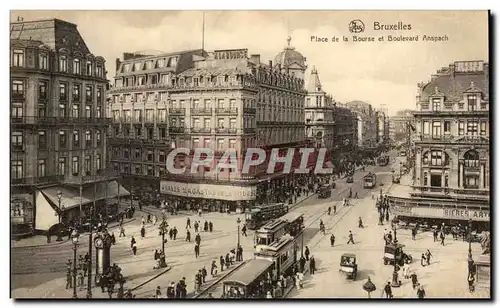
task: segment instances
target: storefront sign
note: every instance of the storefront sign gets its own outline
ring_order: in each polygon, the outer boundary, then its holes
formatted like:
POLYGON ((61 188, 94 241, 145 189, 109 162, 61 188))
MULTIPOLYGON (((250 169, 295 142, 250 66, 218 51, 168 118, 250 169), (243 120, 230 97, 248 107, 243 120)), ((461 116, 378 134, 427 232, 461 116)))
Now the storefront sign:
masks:
POLYGON ((470 210, 462 209, 449 209, 426 207, 409 207, 395 206, 393 211, 397 215, 420 217, 438 218, 458 220, 467 220, 471 219, 474 221, 490 221, 490 215, 489 211, 470 210))
POLYGON ((489 221, 490 217, 490 215, 489 211, 485 211, 460 209, 444 209, 444 215, 446 218, 455 219, 462 219, 466 220, 470 219, 480 221, 489 221))
POLYGON ((394 214, 398 215, 407 216, 411 216, 412 212, 412 207, 402 206, 393 206, 392 210, 394 214))
POLYGON ((245 187, 221 185, 190 183, 183 183, 168 181, 161 181, 160 186, 160 192, 164 194, 196 198, 215 199, 232 201, 251 200, 255 200, 256 196, 256 187, 245 187))

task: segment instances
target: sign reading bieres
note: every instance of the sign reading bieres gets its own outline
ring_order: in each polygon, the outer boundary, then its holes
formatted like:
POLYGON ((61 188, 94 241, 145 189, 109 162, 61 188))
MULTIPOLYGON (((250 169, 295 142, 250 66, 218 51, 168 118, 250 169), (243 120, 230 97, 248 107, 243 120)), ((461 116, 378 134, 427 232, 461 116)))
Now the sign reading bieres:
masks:
POLYGON ((421 217, 442 218, 446 219, 463 220, 467 220, 471 219, 474 221, 490 221, 490 215, 489 211, 472 210, 462 209, 445 209, 441 208, 419 207, 398 206, 394 206, 392 210, 394 214, 404 216, 421 217))
POLYGON ((444 209, 444 215, 446 218, 455 219, 473 219, 471 220, 489 221, 490 217, 490 215, 489 211, 469 210, 463 209, 465 210, 459 209, 444 209))
POLYGON ((160 186, 160 192, 164 194, 196 198, 216 199, 221 200, 235 201, 254 200, 256 197, 256 187, 245 187, 221 185, 190 183, 183 183, 167 181, 161 181, 160 186))

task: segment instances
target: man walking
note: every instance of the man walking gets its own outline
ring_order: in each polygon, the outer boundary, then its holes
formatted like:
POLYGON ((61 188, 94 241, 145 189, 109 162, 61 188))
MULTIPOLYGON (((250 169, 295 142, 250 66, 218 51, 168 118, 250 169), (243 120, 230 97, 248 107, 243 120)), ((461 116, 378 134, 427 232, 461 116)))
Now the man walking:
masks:
POLYGON ((246 230, 247 232, 246 224, 244 224, 241 230, 243 236, 247 237, 247 235, 246 230))
POLYGON ((331 234, 330 239, 331 247, 334 247, 335 242, 335 238, 334 234, 331 234))
POLYGON ((444 246, 445 246, 444 240, 445 238, 445 236, 443 232, 440 233, 441 245, 444 246))
POLYGON ((355 244, 353 239, 353 235, 350 229, 348 237, 348 241, 347 244, 351 243, 354 244, 355 244))
POLYGON ((309 264, 310 270, 311 275, 314 275, 316 269, 315 264, 315 260, 314 256, 311 256, 309 264))
POLYGON ((392 293, 392 289, 390 283, 391 282, 387 282, 387 283, 384 288, 383 293, 385 293, 386 297, 387 298, 391 298, 393 297, 392 293))

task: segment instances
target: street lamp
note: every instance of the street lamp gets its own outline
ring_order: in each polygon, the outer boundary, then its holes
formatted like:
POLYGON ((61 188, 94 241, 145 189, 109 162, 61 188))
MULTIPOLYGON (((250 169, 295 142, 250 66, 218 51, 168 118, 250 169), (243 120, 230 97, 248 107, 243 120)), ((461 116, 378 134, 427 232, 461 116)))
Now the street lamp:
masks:
POLYGON ((238 217, 236 222, 237 222, 237 249, 240 247, 240 225, 241 221, 239 217, 238 217))
POLYGON ((469 244, 468 251, 468 262, 469 276, 473 273, 474 269, 474 261, 472 257, 471 241, 472 239, 472 219, 469 219, 468 224, 468 240, 469 244))
POLYGON ((168 225, 165 215, 165 206, 164 204, 161 206, 162 210, 162 222, 161 222, 159 227, 162 238, 162 253, 160 257, 159 267, 162 268, 167 267, 166 261, 165 260, 166 256, 165 249, 165 235, 167 231, 168 225))
MULTIPOLYGON (((64 207, 63 205, 61 208, 61 202, 63 195, 64 194, 60 191, 57 192, 58 204, 58 210, 56 213, 56 214, 58 217, 58 221, 59 225, 61 224, 64 207)), ((56 241, 60 242, 60 241, 64 240, 62 238, 61 230, 60 230, 57 232, 57 236, 56 241)), ((60 228, 60 226, 58 227, 60 228)))
MULTIPOLYGON (((398 267, 396 255, 397 256, 399 252, 399 250, 397 236, 397 231, 396 226, 397 225, 393 224, 394 238, 395 253, 394 254, 394 268, 393 273, 391 286, 394 287, 400 287, 399 281, 398 278, 397 265, 398 267)), ((403 258, 402 253, 401 251, 401 258, 403 258)))
POLYGON ((77 258, 77 248, 79 239, 79 235, 77 231, 75 230, 74 229, 71 235, 71 239, 73 244, 73 295, 72 299, 77 299, 77 270, 76 266, 77 258))

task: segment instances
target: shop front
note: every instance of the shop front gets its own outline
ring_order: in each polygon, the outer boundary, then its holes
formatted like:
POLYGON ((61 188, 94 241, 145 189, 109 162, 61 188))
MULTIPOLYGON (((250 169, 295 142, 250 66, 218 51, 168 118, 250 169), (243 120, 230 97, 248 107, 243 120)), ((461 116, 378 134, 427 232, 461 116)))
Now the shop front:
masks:
POLYGON ((250 186, 223 185, 199 183, 188 183, 169 181, 161 181, 160 186, 160 193, 165 196, 168 204, 175 206, 177 210, 183 209, 190 210, 201 208, 207 211, 218 211, 222 212, 233 211, 243 211, 251 205, 256 198, 257 190, 255 185, 250 186))

